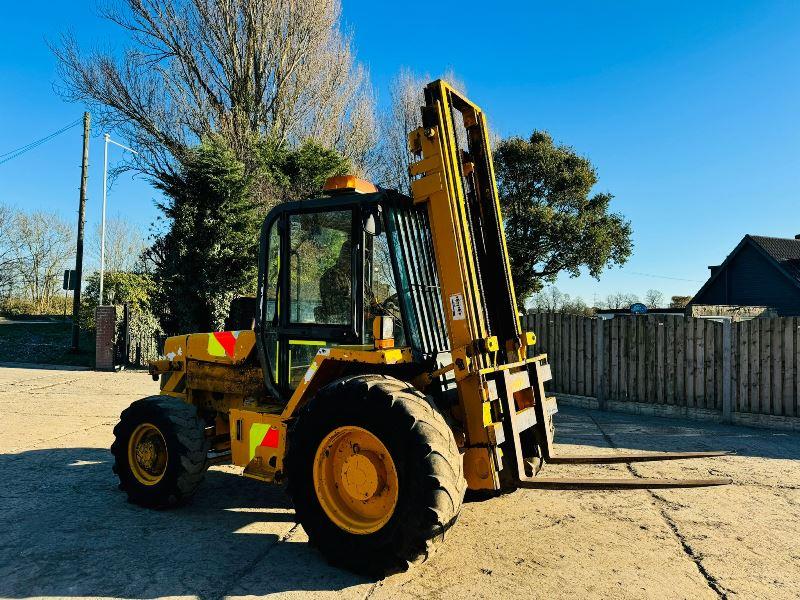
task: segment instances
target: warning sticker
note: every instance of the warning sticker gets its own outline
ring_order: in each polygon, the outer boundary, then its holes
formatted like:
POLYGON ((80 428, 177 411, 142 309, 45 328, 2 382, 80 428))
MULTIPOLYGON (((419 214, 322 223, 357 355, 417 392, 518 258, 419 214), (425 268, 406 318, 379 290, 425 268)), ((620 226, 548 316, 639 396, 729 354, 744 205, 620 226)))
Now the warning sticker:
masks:
POLYGON ((462 294, 451 294, 450 297, 451 311, 453 320, 461 320, 465 319, 464 300, 462 294))

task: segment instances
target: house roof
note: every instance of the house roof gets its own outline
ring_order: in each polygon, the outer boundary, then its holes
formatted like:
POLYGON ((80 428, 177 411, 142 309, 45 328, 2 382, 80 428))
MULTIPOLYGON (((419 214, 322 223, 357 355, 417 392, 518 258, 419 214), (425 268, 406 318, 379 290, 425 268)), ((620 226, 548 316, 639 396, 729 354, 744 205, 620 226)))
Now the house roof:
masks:
POLYGON ((748 236, 766 253, 782 266, 791 275, 800 282, 800 240, 794 239, 779 238, 760 236, 748 236))
POLYGON ((747 234, 727 257, 695 295, 690 304, 694 303, 694 299, 704 292, 745 245, 751 244, 758 250, 788 278, 797 286, 800 287, 800 240, 789 238, 780 238, 764 236, 758 236, 747 234))

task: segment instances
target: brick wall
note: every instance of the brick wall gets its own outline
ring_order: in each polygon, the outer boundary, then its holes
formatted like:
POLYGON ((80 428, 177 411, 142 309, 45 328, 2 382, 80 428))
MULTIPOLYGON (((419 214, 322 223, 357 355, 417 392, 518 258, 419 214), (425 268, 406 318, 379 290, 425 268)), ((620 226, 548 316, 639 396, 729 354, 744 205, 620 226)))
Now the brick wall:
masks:
POLYGON ((95 317, 96 321, 96 370, 109 371, 114 369, 114 349, 116 317, 116 308, 113 306, 101 306, 96 309, 95 317))

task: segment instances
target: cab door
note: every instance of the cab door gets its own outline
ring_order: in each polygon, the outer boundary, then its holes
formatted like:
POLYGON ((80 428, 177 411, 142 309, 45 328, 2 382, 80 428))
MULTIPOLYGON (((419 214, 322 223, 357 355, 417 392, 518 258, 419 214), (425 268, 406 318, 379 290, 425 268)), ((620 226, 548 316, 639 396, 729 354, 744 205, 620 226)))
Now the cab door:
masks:
POLYGON ((264 351, 269 364, 270 376, 276 388, 287 398, 296 388, 320 348, 335 345, 360 343, 362 334, 361 316, 363 308, 361 277, 355 276, 362 271, 362 229, 358 226, 358 210, 356 205, 290 208, 278 216, 268 228, 262 314, 264 351))

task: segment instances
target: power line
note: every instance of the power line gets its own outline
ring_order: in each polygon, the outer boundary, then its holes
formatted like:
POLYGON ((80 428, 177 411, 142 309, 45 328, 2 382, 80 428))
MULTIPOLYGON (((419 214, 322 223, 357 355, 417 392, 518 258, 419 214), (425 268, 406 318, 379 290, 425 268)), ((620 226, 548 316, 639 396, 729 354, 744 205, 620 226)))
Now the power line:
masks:
POLYGON ((0 155, 0 160, 12 154, 16 154, 20 152, 23 152, 31 148, 41 144, 75 126, 81 122, 81 119, 77 119, 58 130, 40 139, 0 155))
POLYGON ((633 275, 655 278, 672 280, 689 282, 698 283, 704 283, 706 280, 698 280, 683 278, 653 274, 644 273, 631 271, 626 271, 633 275))
POLYGON ((42 138, 0 155, 0 165, 12 160, 37 147, 40 146, 81 123, 81 119, 76 119, 76 120, 53 132, 42 138))

